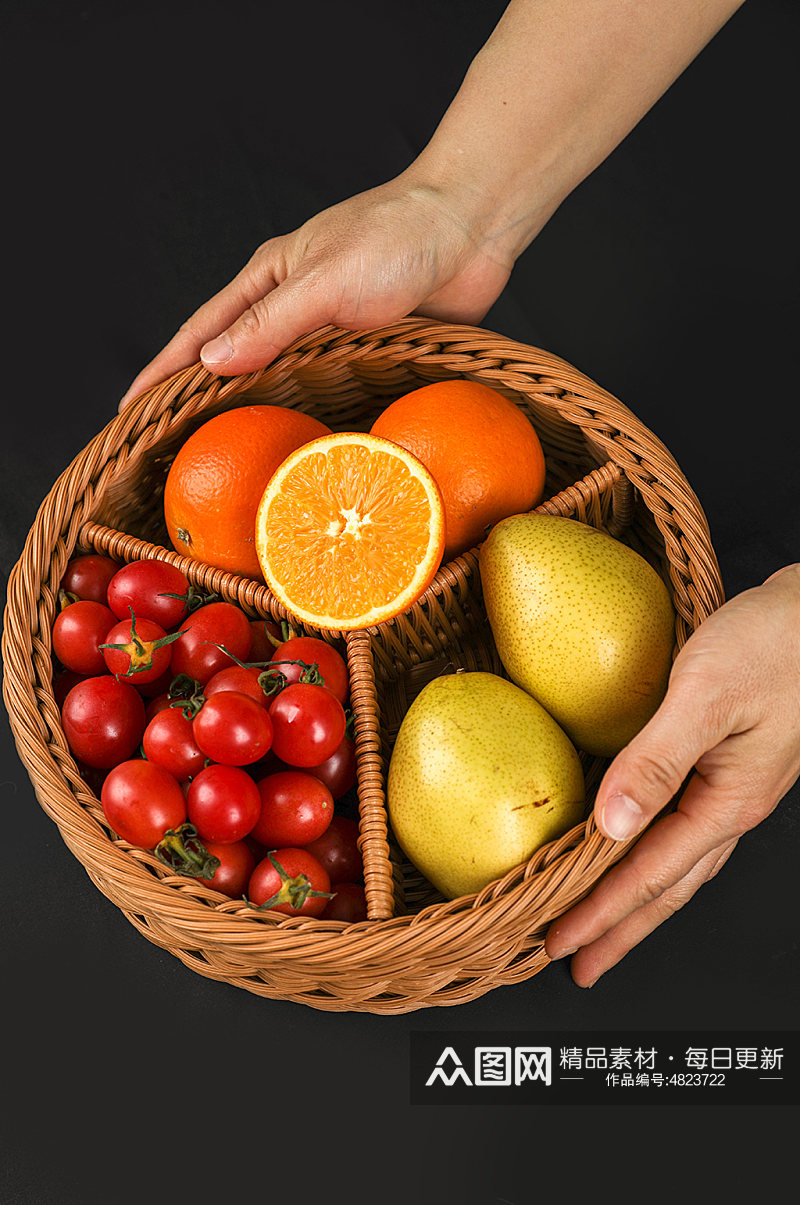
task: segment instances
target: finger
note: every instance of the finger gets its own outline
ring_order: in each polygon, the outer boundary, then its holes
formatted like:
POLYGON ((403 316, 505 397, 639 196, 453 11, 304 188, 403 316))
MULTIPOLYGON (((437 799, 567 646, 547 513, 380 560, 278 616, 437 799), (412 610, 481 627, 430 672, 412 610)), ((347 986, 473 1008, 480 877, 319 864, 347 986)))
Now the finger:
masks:
POLYGON ((739 800, 731 797, 729 790, 710 785, 698 773, 689 780, 678 809, 655 822, 626 855, 600 881, 590 894, 551 925, 546 940, 546 951, 551 958, 563 957, 598 939, 626 918, 657 900, 689 874, 709 853, 739 834, 736 827, 739 800))
POLYGON ((614 840, 627 840, 638 834, 678 793, 682 784, 699 759, 725 739, 731 732, 731 719, 725 699, 710 688, 685 676, 676 683, 671 683, 664 700, 656 713, 639 733, 616 757, 608 768, 599 787, 594 808, 595 819, 601 832, 614 840))
POLYGON ((229 328, 243 312, 277 285, 277 279, 270 260, 264 253, 257 253, 229 284, 200 307, 180 328, 162 350, 134 379, 119 404, 120 411, 132 400, 182 369, 197 363, 201 358, 201 349, 210 341, 229 328))
POLYGON ((333 321, 338 299, 334 290, 327 287, 325 277, 315 273, 299 274, 289 277, 265 296, 261 296, 243 312, 219 335, 201 347, 199 356, 210 371, 226 376, 255 371, 267 365, 295 339, 333 321))
POLYGON ((693 867, 691 871, 663 894, 626 917, 594 941, 578 949, 571 961, 572 977, 578 986, 591 987, 607 971, 619 962, 638 944, 663 923, 670 918, 692 898, 702 885, 713 878, 729 858, 737 842, 732 840, 712 850, 693 867))
MULTIPOLYGON (((631 840, 675 797, 686 777, 703 753, 723 739, 727 728, 719 709, 706 701, 703 720, 694 718, 692 689, 672 682, 657 713, 633 740, 611 761, 598 790, 594 811, 598 829, 613 840, 631 840)), ((590 942, 675 883, 724 838, 703 831, 702 811, 694 810, 695 824, 683 810, 661 820, 605 877, 589 896, 552 925, 545 944, 551 958, 563 957, 590 942)), ((695 775, 683 797, 704 785, 695 775)))

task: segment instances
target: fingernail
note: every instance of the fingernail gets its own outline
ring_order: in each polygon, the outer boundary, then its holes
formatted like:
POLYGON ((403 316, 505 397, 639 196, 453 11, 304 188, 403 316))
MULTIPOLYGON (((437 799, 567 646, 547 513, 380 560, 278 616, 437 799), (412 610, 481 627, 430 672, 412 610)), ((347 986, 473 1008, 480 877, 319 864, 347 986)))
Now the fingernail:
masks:
POLYGON ((562 949, 557 947, 556 948, 555 952, 551 952, 550 955, 551 960, 559 960, 572 955, 576 952, 578 947, 574 945, 562 949))
POLYGON ((578 947, 577 944, 564 944, 563 939, 559 939, 559 930, 554 926, 547 934, 545 946, 548 957, 552 960, 557 960, 568 956, 576 952, 578 947))
POLYGON ((206 365, 216 365, 225 363, 233 355, 233 346, 231 340, 225 333, 203 345, 200 352, 200 358, 206 365))
POLYGON ((638 832, 644 823, 644 813, 636 802, 624 794, 617 794, 610 797, 603 808, 601 819, 603 829, 611 839, 619 841, 630 838, 638 832))

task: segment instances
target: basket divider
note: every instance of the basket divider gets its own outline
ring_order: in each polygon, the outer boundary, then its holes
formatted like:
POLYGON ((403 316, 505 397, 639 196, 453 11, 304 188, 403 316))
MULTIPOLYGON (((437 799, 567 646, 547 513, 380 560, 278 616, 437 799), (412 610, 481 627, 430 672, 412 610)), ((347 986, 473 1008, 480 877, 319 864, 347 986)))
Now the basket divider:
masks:
POLYGON ((379 702, 375 682, 371 639, 365 630, 346 632, 346 648, 350 685, 350 698, 354 720, 359 808, 359 845, 363 859, 368 920, 388 919, 394 915, 395 885, 388 838, 379 702))
POLYGON ((612 500, 613 516, 608 525, 609 531, 612 526, 617 535, 629 524, 632 514, 632 486, 622 476, 620 469, 614 462, 609 461, 542 502, 533 513, 573 518, 578 521, 598 526, 602 525, 602 500, 610 491, 612 500))

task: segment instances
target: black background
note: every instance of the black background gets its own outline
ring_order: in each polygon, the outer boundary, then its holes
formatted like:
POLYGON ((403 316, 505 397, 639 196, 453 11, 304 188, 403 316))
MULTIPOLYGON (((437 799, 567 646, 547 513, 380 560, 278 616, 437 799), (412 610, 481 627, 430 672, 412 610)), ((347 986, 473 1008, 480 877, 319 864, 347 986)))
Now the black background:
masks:
MULTIPOLYGON (((334 1200, 519 1202, 546 1166, 573 1182, 575 1141, 596 1142, 600 1110, 419 1108, 408 1105, 409 1035, 414 1030, 581 1031, 797 1029, 797 787, 687 907, 586 992, 573 985, 565 963, 466 1005, 392 1017, 323 1013, 204 980, 143 938, 95 888, 38 805, 4 721, 0 786, 4 820, 1 917, 6 1131, 3 1203, 162 1200, 179 1183, 192 1196, 239 1198, 256 1189, 265 1201, 280 1188, 334 1200)), ((6 573, 17 558, 40 501, 85 443, 111 418, 128 383, 188 314, 230 278, 264 238, 292 228, 319 209, 397 173, 421 148, 504 6, 500 1, 407 0, 401 5, 299 3, 279 12, 265 0, 110 6, 85 2, 2 4, 3 199, 2 564, 6 573)), ((704 505, 730 596, 798 558, 796 359, 796 201, 792 175, 797 13, 790 0, 750 0, 612 156, 568 199, 524 256, 484 326, 562 355, 629 405, 670 447, 704 505)), ((654 1144, 652 1110, 612 1109, 617 1135, 605 1152, 625 1156, 633 1141, 654 1144)), ((726 1110, 726 1130, 757 1126, 760 1158, 770 1159, 774 1136, 764 1111, 726 1110)), ((671 1108, 661 1122, 690 1140, 685 1111, 671 1108)))

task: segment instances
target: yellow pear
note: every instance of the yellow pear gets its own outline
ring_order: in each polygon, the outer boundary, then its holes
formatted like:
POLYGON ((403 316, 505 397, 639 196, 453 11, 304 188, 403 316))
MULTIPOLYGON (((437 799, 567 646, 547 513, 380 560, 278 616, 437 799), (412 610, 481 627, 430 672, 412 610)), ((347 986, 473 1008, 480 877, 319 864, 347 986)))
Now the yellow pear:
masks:
POLYGON ((585 795, 584 777, 578 754, 558 725, 536 701, 508 680, 488 672, 459 671, 430 681, 412 703, 401 724, 392 753, 387 780, 387 804, 394 835, 410 860, 447 899, 474 893, 528 859, 543 844, 567 831, 583 818, 585 795))
POLYGON ((675 616, 667 587, 652 566, 638 553, 610 536, 576 520, 546 515, 518 515, 499 522, 491 531, 480 552, 480 572, 486 610, 500 659, 510 679, 532 695, 555 718, 578 748, 597 756, 615 756, 650 719, 664 697, 672 661, 675 616))

